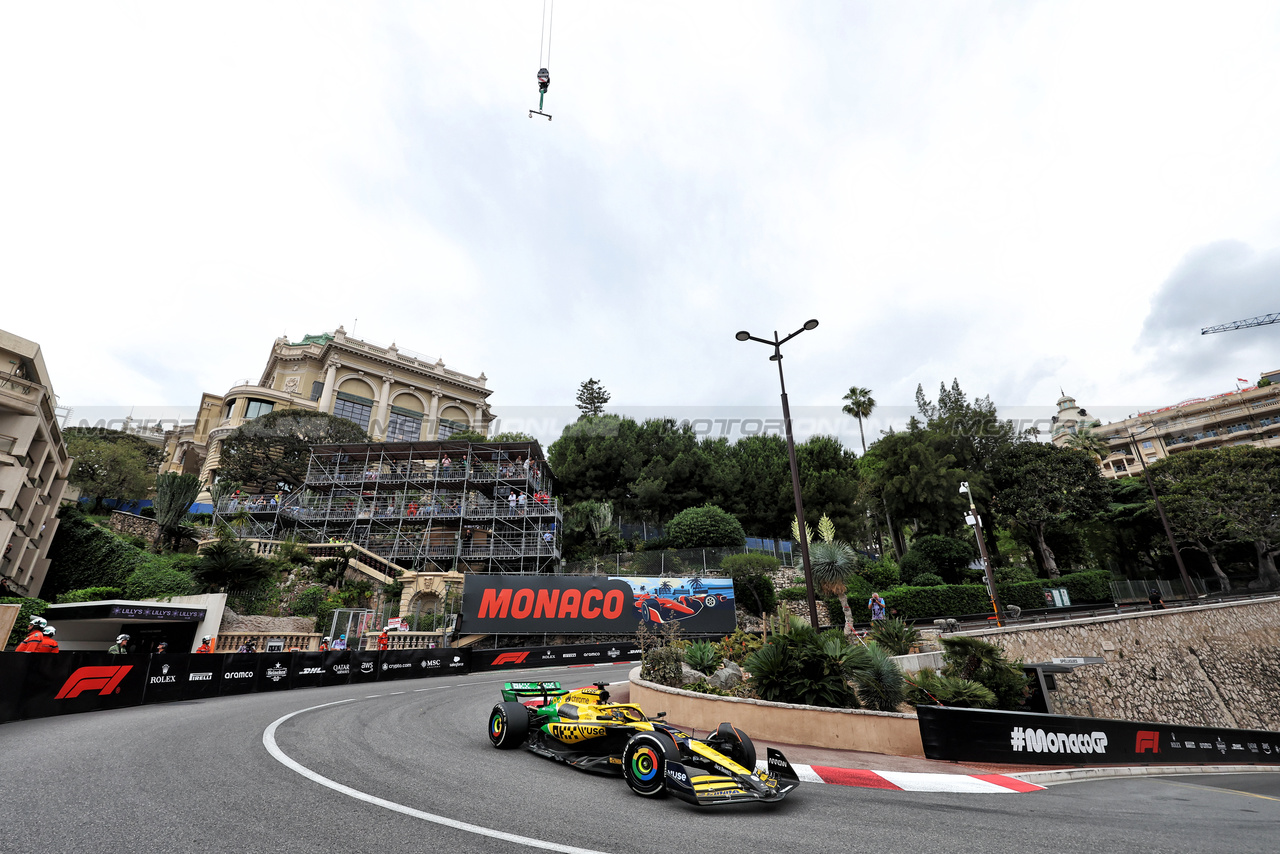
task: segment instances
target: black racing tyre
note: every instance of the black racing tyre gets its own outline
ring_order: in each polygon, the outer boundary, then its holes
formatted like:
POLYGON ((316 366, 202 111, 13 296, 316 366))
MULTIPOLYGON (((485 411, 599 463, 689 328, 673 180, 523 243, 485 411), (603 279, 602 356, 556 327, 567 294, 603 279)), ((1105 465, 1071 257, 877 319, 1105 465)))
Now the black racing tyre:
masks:
POLYGON ((756 767, 757 754, 753 743, 748 735, 727 722, 722 722, 718 727, 716 732, 712 739, 720 751, 750 771, 754 771, 756 767))
POLYGON ((494 706, 489 717, 488 735, 492 744, 499 749, 514 749, 524 744, 529 732, 529 712, 520 702, 499 702, 494 706))
POLYGON ((666 774, 669 761, 679 761, 679 752, 673 740, 665 732, 639 732, 628 741, 623 754, 623 773, 628 786, 639 796, 651 798, 661 798, 666 796, 666 774))

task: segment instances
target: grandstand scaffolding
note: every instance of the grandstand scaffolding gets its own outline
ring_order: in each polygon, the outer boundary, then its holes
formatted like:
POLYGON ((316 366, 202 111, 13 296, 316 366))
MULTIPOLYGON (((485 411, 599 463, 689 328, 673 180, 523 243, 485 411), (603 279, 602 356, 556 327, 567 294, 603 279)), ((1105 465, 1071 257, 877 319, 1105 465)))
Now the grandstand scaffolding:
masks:
POLYGON ((312 447, 305 483, 290 494, 225 496, 215 509, 215 521, 227 522, 240 538, 357 544, 400 568, 420 572, 536 573, 554 571, 560 564, 561 511, 552 494, 553 477, 538 442, 468 442, 443 440, 422 442, 322 445, 312 447))

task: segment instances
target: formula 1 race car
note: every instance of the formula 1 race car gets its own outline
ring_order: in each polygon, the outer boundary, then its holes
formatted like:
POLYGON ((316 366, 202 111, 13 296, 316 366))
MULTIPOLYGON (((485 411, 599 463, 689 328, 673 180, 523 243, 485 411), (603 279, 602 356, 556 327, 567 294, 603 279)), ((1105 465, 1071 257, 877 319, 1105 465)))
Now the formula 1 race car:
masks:
POLYGON ((797 774, 780 751, 767 748, 767 770, 756 770, 756 750, 749 737, 728 723, 721 723, 716 731, 701 741, 659 720, 650 720, 636 704, 611 704, 605 682, 570 692, 555 682, 506 683, 502 691, 503 701, 495 705, 489 717, 488 738, 498 749, 513 749, 522 746, 536 754, 587 771, 608 774, 621 773, 632 791, 643 797, 660 798, 669 794, 695 805, 779 801, 800 784, 797 774))

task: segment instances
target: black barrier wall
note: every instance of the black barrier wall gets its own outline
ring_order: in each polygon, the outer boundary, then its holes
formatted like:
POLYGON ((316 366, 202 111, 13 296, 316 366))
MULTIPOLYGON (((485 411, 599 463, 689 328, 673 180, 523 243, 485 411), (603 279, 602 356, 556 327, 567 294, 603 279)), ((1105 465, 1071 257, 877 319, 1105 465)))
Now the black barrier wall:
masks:
POLYGON ((0 722, 136 705, 261 692, 469 673, 475 670, 500 670, 639 660, 641 650, 632 643, 493 650, 439 648, 415 650, 205 654, 132 655, 114 656, 99 652, 73 652, 51 655, 0 652, 0 722))
POLYGON ((1010 764, 1089 765, 1280 764, 1280 733, 1275 732, 1186 726, 1094 718, 924 706, 918 706, 917 712, 925 756, 931 759, 1010 764))

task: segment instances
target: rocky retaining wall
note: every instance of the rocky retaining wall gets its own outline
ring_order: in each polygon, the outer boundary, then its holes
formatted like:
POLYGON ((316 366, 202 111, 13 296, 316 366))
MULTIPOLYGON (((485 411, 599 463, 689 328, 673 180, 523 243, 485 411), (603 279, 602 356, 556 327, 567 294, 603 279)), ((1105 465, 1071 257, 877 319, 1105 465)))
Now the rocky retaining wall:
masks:
POLYGON ((1057 689, 1048 694, 1054 711, 1061 714, 1220 727, 1280 730, 1280 597, 1095 618, 1031 627, 1010 627, 966 633, 1001 645, 1011 657, 1028 662, 1046 662, 1055 657, 1102 657, 1105 663, 1077 667, 1071 674, 1055 674, 1057 689))
POLYGON ((121 511, 112 511, 109 518, 109 526, 112 531, 121 535, 141 537, 145 539, 150 543, 155 540, 159 532, 158 524, 155 520, 121 511))

